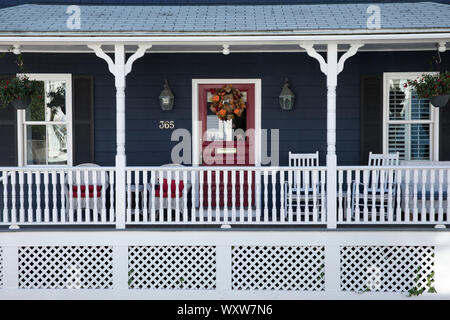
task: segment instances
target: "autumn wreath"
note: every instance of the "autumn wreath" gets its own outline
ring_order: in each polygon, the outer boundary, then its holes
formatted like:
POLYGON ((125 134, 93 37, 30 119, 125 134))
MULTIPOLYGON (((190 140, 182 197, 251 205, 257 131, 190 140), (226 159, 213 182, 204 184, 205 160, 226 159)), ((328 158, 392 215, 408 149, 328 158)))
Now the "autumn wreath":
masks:
POLYGON ((212 103, 210 107, 210 110, 217 115, 218 118, 222 120, 231 120, 236 116, 241 117, 246 107, 242 93, 238 89, 234 88, 229 84, 215 91, 212 97, 212 103))

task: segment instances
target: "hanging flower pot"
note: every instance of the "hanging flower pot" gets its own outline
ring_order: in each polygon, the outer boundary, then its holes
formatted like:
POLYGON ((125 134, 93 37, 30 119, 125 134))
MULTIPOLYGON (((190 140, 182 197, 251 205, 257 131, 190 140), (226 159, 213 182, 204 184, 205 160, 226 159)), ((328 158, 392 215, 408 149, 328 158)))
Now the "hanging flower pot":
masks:
POLYGON ((25 98, 15 100, 11 102, 12 106, 16 109, 19 110, 23 110, 27 108, 30 105, 31 101, 31 97, 23 97, 25 98))
POLYGON ((441 96, 436 96, 432 97, 430 101, 433 106, 438 108, 445 107, 450 107, 450 95, 439 95, 441 96))
POLYGON ((435 107, 441 108, 450 105, 450 72, 442 72, 436 75, 427 74, 423 74, 421 79, 418 79, 413 81, 409 81, 405 87, 410 86, 415 90, 419 98, 426 99, 430 99, 431 104, 435 107))
POLYGON ((15 77, 9 80, 4 80, 0 81, 0 107, 5 107, 11 104, 15 108, 19 110, 26 109, 31 103, 32 99, 36 97, 42 100, 43 98, 43 89, 42 82, 38 81, 32 80, 25 76, 18 76, 20 77, 15 77))

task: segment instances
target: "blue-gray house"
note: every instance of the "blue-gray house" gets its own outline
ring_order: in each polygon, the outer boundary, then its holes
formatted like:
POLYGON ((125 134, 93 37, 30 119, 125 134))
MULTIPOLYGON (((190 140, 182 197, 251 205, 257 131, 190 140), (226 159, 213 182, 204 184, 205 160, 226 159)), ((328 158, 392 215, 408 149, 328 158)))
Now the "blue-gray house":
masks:
MULTIPOLYGON (((129 289, 149 289, 135 292, 135 297, 175 297, 172 289, 183 289, 195 297, 272 297, 273 290, 281 290, 283 298, 314 297, 343 298, 349 292, 369 291, 386 293, 406 292, 429 283, 430 273, 440 269, 435 282, 443 296, 450 294, 448 280, 450 238, 444 229, 450 225, 450 103, 440 108, 435 100, 420 98, 409 82, 428 75, 439 76, 450 70, 450 6, 448 1, 421 2, 317 1, 176 1, 0 1, 0 82, 24 76, 39 83, 42 94, 16 109, 12 104, 0 109, 0 233, 7 235, 0 243, 0 271, 5 263, 0 298, 22 294, 20 289, 62 289, 70 287, 98 289, 99 297, 108 297, 111 287, 118 298, 126 295, 129 289), (85 266, 62 259, 74 278, 69 285, 44 267, 67 255, 86 262, 85 266), (186 261, 186 266, 175 263, 166 257, 186 261), (90 268, 91 262, 102 266, 101 271, 90 268), (298 267, 301 260, 313 268, 298 267), (394 272, 389 263, 400 267, 394 272), (46 280, 38 275, 50 273, 46 280)), ((85 297, 81 291, 62 291, 69 298, 85 297)), ((34 298, 41 290, 27 291, 34 298)))

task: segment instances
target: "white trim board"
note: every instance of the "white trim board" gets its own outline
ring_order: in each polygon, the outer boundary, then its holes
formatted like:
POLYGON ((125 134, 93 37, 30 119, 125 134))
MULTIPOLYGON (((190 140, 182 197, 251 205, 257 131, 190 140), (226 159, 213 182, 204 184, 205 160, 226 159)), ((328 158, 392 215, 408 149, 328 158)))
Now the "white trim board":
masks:
POLYGON ((255 158, 255 166, 261 166, 261 79, 225 79, 192 79, 192 155, 192 166, 199 166, 199 152, 200 148, 199 141, 199 134, 197 122, 199 116, 198 109, 198 86, 201 84, 228 83, 255 84, 255 146, 254 152, 255 158))

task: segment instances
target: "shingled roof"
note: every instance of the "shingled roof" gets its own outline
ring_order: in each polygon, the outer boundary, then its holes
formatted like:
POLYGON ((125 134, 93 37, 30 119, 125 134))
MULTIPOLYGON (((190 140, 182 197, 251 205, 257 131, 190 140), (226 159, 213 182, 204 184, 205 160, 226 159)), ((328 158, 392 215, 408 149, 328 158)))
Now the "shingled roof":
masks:
MULTIPOLYGON (((68 5, 34 5, 30 4, 0 9, 0 33, 107 33, 190 34, 225 34, 274 33, 278 34, 331 33, 360 33, 367 32, 368 4, 331 4, 309 5, 231 5, 185 6, 123 6, 101 5, 81 5, 81 28, 77 30, 70 30, 65 23, 70 15, 66 13, 68 5)), ((381 11, 381 29, 372 31, 380 32, 437 31, 449 32, 450 28, 450 5, 428 2, 418 3, 377 3, 381 11)))

